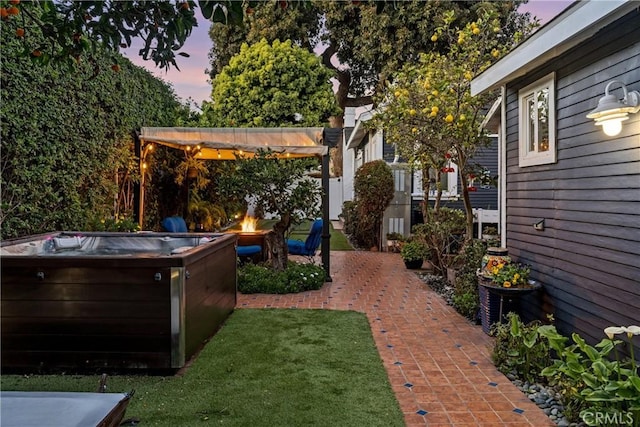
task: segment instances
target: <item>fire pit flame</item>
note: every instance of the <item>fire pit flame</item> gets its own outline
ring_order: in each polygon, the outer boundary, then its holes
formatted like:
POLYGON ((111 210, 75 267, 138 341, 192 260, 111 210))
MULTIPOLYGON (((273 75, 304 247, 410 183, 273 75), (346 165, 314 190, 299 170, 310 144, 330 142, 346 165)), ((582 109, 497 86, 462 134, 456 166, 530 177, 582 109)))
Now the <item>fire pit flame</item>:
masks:
POLYGON ((241 228, 243 232, 255 232, 256 230, 257 222, 258 222, 257 218, 251 217, 251 216, 247 214, 241 223, 241 228))

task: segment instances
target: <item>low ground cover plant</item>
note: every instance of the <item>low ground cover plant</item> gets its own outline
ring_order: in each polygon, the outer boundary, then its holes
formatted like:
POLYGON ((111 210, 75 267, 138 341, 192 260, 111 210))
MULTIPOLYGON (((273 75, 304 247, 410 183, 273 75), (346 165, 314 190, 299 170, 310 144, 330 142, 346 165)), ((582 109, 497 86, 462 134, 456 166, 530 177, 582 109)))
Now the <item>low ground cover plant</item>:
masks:
POLYGON ((497 368, 503 373, 514 375, 522 380, 545 382, 563 396, 566 417, 575 422, 581 421, 590 426, 619 426, 626 425, 636 427, 640 425, 640 378, 634 353, 633 338, 640 334, 640 326, 610 327, 603 329, 606 337, 592 347, 578 333, 572 333, 571 339, 559 333, 554 325, 534 322, 525 325, 515 313, 508 313, 508 323, 496 325, 494 329, 496 339, 492 357, 497 368), (628 358, 622 358, 618 349, 627 344, 630 354, 628 358), (627 337, 627 342, 616 337, 627 337))
POLYGON ((321 266, 310 263, 301 263, 289 261, 285 271, 278 271, 273 269, 266 265, 259 265, 248 263, 242 266, 238 270, 238 291, 245 294, 256 293, 266 293, 275 294, 296 293, 311 290, 315 290, 319 289, 323 286, 325 279, 325 271, 321 266))

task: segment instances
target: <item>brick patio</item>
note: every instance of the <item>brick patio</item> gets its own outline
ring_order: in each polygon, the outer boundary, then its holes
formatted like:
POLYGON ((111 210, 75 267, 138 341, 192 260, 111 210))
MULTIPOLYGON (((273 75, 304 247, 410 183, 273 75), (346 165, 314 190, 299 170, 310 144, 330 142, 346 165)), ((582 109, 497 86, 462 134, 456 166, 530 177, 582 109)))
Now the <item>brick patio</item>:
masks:
POLYGON ((298 308, 342 310, 353 310, 366 313, 380 355, 408 426, 493 426, 555 426, 553 422, 502 374, 496 370, 490 358, 492 338, 483 333, 481 327, 470 323, 420 280, 413 271, 407 270, 398 254, 354 251, 331 252, 331 274, 333 281, 325 284, 321 290, 297 294, 279 295, 239 295, 237 308, 298 308))

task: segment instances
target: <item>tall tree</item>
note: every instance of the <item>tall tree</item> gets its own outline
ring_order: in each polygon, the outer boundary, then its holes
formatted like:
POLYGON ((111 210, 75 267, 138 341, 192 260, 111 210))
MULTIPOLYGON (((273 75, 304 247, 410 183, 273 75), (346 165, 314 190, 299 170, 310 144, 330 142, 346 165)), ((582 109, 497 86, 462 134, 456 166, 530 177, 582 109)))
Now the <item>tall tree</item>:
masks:
POLYGON ((473 77, 483 71, 521 40, 524 34, 518 31, 513 38, 504 32, 500 17, 500 3, 484 3, 479 11, 477 19, 460 27, 456 26, 456 14, 453 10, 443 13, 431 37, 431 42, 446 44, 448 53, 431 52, 421 55, 416 63, 408 64, 398 73, 381 98, 382 107, 373 120, 373 125, 385 129, 387 142, 395 144, 398 150, 413 166, 422 170, 424 194, 424 201, 429 200, 430 190, 435 185, 437 193, 432 210, 426 202, 423 207, 425 223, 438 212, 441 193, 440 182, 441 174, 449 172, 449 162, 454 162, 457 166, 466 215, 466 237, 471 239, 473 227, 473 213, 468 191, 476 178, 470 161, 478 148, 487 144, 488 140, 480 125, 488 108, 495 99, 495 93, 473 98, 470 93, 470 83, 473 77))
MULTIPOLYGON (((210 33, 214 45, 210 54, 212 63, 210 74, 213 79, 239 49, 243 40, 252 43, 264 38, 268 41, 290 39, 295 44, 318 53, 326 66, 334 70, 336 78, 336 98, 340 108, 361 106, 374 103, 374 95, 382 91, 386 82, 392 80, 395 72, 399 71, 403 64, 418 60, 420 53, 435 51, 446 53, 450 46, 443 42, 432 42, 431 37, 439 25, 442 14, 450 9, 455 11, 455 25, 462 27, 467 23, 476 20, 484 2, 478 1, 463 1, 451 2, 415 0, 398 2, 394 1, 340 1, 312 0, 297 8, 281 7, 287 3, 271 0, 258 3, 245 14, 242 24, 213 24, 210 33)), ((516 11, 522 0, 498 2, 496 9, 501 27, 506 34, 515 34, 529 19, 528 15, 518 15, 516 11)), ((341 154, 334 161, 335 172, 340 176, 341 154)), ((335 126, 339 127, 343 125, 341 116, 334 119, 335 126)))
MULTIPOLYGON (((240 50, 213 80, 212 102, 204 105, 202 125, 221 127, 264 127, 323 126, 330 116, 338 112, 330 81, 332 72, 323 65, 318 57, 303 48, 293 45, 291 41, 269 43, 264 39, 252 45, 243 44, 240 50)), ((286 267, 288 254, 285 236, 290 227, 305 218, 314 217, 319 213, 319 196, 321 192, 316 182, 304 178, 311 166, 317 166, 316 162, 305 159, 277 159, 277 153, 263 152, 252 158, 240 157, 230 179, 222 179, 221 185, 231 189, 228 194, 253 196, 258 206, 278 217, 271 236, 272 264, 275 269, 282 270, 286 267)))
POLYGON ((333 73, 321 64, 319 58, 306 50, 293 45, 291 41, 281 42, 277 39, 271 44, 264 39, 252 45, 243 44, 239 54, 234 57, 213 80, 212 103, 205 103, 203 116, 210 126, 225 127, 271 127, 294 126, 324 126, 327 122, 328 118, 339 111, 336 105, 330 81, 333 73))

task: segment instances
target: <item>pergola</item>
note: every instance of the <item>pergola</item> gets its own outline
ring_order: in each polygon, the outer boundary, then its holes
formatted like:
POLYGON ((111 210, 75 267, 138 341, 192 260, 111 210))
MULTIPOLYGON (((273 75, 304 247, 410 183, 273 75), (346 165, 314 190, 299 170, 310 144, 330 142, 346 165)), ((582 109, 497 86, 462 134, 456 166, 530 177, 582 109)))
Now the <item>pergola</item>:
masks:
MULTIPOLYGON (((260 149, 270 149, 283 158, 318 157, 322 159, 322 208, 323 226, 321 247, 322 259, 328 281, 331 281, 329 262, 330 239, 329 226, 329 161, 328 148, 336 146, 342 139, 342 128, 324 128, 320 127, 306 128, 197 128, 171 127, 143 127, 138 137, 136 149, 142 171, 147 156, 154 143, 189 152, 195 159, 212 160, 233 160, 238 153, 249 157, 260 149)), ((143 221, 145 181, 142 173, 139 196, 138 216, 141 225, 143 221)))

